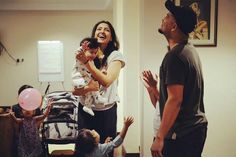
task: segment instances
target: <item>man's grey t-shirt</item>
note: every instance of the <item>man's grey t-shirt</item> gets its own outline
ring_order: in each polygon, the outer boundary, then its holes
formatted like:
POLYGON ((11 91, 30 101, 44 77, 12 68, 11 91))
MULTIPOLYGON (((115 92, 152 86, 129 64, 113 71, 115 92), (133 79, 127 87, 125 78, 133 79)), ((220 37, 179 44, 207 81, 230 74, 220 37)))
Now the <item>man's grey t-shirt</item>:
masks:
POLYGON ((179 113, 175 121, 166 138, 171 138, 182 137, 195 129, 199 127, 207 124, 207 120, 205 116, 204 104, 203 100, 204 90, 204 83, 203 79, 201 66, 201 62, 197 53, 194 47, 186 41, 186 42, 181 43, 176 46, 169 51, 165 56, 162 62, 160 69, 160 102, 159 100, 160 106, 160 113, 162 118, 164 107, 168 97, 167 90, 167 85, 183 85, 184 87, 182 104, 181 104, 179 113))

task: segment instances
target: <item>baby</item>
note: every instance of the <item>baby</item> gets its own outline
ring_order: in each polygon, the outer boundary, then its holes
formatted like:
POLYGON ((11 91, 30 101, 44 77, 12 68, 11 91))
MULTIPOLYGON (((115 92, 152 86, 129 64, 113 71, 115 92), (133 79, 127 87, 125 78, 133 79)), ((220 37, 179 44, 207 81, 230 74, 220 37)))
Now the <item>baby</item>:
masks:
POLYGON ((134 121, 133 117, 132 117, 128 116, 130 117, 124 118, 124 124, 122 129, 118 136, 113 140, 111 141, 106 142, 102 144, 98 143, 100 142, 100 136, 95 130, 83 129, 79 131, 77 143, 78 145, 78 152, 79 156, 88 157, 108 157, 108 153, 112 152, 114 148, 115 148, 121 145, 122 144, 127 132, 129 127, 133 122, 134 121))
MULTIPOLYGON (((73 86, 77 88, 82 88, 85 86, 93 79, 91 74, 87 69, 85 65, 87 63, 82 63, 78 60, 76 58, 76 63, 73 69, 72 74, 72 78, 73 86)), ((81 41, 79 49, 77 50, 76 55, 79 53, 85 53, 85 55, 88 59, 89 60, 94 60, 100 50, 99 47, 99 43, 98 43, 96 38, 85 38, 81 41)), ((102 97, 99 91, 91 91, 93 92, 89 92, 84 95, 84 104, 83 110, 92 116, 94 116, 94 112, 93 112, 92 108, 94 105, 95 104, 105 104, 107 101, 107 99, 102 97)))

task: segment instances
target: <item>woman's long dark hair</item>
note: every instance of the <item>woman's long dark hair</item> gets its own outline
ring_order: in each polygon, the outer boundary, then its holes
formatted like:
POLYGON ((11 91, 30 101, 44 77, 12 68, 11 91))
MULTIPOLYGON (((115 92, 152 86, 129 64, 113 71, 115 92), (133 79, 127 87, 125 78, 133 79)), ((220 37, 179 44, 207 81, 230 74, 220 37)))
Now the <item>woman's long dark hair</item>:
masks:
POLYGON ((94 62, 95 66, 99 69, 100 67, 104 66, 106 62, 108 57, 111 53, 112 52, 116 50, 119 50, 119 42, 114 29, 112 25, 109 21, 103 21, 105 20, 101 21, 100 21, 94 25, 91 36, 92 37, 94 38, 95 37, 95 33, 97 28, 99 24, 104 23, 108 25, 110 29, 111 33, 112 41, 109 42, 107 46, 103 52, 105 56, 104 57, 102 61, 102 63, 98 58, 97 56, 94 60, 94 62))

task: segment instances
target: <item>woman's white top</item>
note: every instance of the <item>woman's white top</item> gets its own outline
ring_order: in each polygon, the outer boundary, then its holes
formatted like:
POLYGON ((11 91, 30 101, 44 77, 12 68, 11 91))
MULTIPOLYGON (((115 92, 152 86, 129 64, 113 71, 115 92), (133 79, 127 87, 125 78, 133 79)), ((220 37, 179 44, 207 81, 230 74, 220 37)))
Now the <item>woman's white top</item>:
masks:
MULTIPOLYGON (((118 78, 113 81, 113 82, 109 87, 105 88, 101 86, 100 88, 100 92, 102 96, 103 97, 107 99, 107 102, 103 104, 94 104, 95 107, 92 108, 93 110, 98 111, 106 110, 112 107, 115 103, 120 101, 120 99, 118 95, 118 78)), ((121 61, 122 67, 121 65, 122 69, 125 65, 125 61, 124 57, 122 53, 118 51, 113 51, 109 56, 107 59, 107 63, 105 65, 102 69, 107 70, 110 64, 114 61, 121 61)), ((82 105, 85 104, 84 101, 84 96, 80 96, 79 99, 79 100, 82 105)))

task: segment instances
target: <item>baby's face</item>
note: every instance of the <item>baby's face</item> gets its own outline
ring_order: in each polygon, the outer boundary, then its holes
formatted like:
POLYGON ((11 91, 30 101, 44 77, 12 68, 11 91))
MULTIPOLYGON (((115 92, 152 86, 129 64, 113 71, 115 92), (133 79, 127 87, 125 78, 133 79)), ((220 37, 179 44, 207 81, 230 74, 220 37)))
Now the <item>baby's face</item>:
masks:
POLYGON ((98 48, 94 49, 90 49, 85 52, 86 55, 89 60, 94 60, 96 57, 98 52, 98 48))

